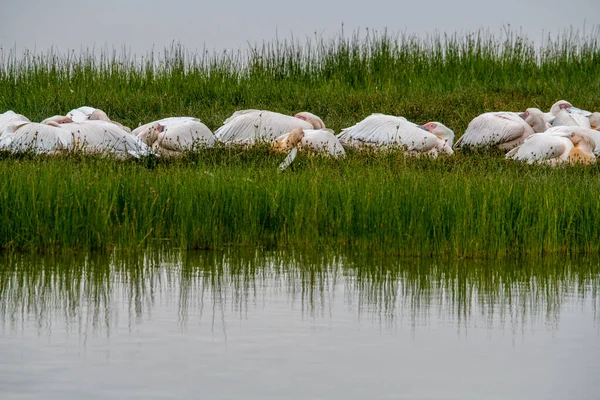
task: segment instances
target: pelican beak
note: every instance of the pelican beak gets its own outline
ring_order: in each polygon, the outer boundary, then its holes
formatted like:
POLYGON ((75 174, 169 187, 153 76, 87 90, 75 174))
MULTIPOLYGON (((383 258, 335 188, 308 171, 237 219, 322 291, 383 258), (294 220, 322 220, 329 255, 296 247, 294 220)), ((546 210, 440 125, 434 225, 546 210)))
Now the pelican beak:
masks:
POLYGON ((163 132, 165 127, 163 126, 165 125, 158 124, 157 129, 157 130, 159 133, 163 132))
POLYGON ((422 129, 428 132, 429 132, 429 128, 428 130, 424 125, 417 125, 417 127, 422 129))

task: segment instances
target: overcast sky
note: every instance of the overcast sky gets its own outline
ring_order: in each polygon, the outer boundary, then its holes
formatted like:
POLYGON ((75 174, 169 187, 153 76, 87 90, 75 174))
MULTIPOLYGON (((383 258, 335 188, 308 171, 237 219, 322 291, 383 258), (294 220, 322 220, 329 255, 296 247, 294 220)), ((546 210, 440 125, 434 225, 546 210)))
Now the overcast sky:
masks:
POLYGON ((277 0, 259 0, 251 1, 229 0, 200 1, 186 0, 6 0, 2 6, 2 21, 0 25, 0 45, 5 49, 16 47, 20 51, 25 48, 43 51, 53 46, 63 51, 94 46, 98 48, 105 46, 120 48, 124 45, 138 56, 153 48, 160 50, 174 41, 180 42, 189 50, 245 49, 249 45, 269 41, 278 35, 280 39, 290 38, 292 34, 303 42, 307 36, 314 38, 314 34, 327 38, 338 35, 343 22, 345 32, 349 33, 359 28, 364 34, 365 28, 381 31, 385 28, 394 33, 404 32, 423 36, 433 32, 467 32, 482 28, 498 35, 508 24, 514 31, 522 30, 531 39, 538 41, 549 33, 554 35, 572 27, 576 30, 589 32, 600 23, 600 0, 547 0, 543 1, 511 0, 486 1, 476 0, 415 0, 410 2, 377 0, 328 2, 323 0, 308 0, 293 2, 277 0))

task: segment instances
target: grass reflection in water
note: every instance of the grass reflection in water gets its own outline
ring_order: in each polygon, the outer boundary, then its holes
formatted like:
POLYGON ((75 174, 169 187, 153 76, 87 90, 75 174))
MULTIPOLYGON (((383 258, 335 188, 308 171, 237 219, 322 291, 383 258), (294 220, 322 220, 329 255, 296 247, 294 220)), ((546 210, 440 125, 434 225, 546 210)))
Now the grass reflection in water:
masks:
POLYGON ((3 330, 19 330, 29 321, 35 321, 40 333, 50 333, 55 321, 63 319, 68 330, 86 335, 90 333, 110 335, 111 330, 118 328, 120 313, 126 313, 130 331, 134 325, 151 319, 153 310, 158 306, 176 309, 181 330, 194 319, 226 333, 225 316, 232 313, 243 320, 276 298, 284 298, 291 311, 300 310, 304 318, 321 319, 330 317, 335 298, 343 298, 344 305, 355 312, 357 318, 370 320, 388 328, 402 324, 419 325, 428 324, 432 311, 441 319, 466 330, 475 320, 484 321, 490 326, 507 325, 516 332, 532 321, 544 323, 553 329, 558 327, 561 308, 568 303, 584 304, 591 301, 594 318, 598 318, 600 267, 597 259, 556 260, 551 258, 530 260, 474 261, 384 258, 362 255, 254 251, 250 252, 201 252, 92 255, 63 257, 16 255, 4 256, 0 261, 0 316, 3 330))

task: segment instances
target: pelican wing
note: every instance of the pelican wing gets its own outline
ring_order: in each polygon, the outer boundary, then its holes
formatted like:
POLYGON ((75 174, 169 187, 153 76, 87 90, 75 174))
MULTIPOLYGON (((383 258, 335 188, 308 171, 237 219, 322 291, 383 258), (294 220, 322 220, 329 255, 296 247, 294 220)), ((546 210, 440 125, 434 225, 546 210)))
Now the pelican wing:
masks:
POLYGON ((338 139, 344 144, 352 144, 359 143, 385 145, 401 144, 400 136, 400 132, 407 122, 406 118, 381 114, 373 114, 353 126, 343 129, 341 133, 337 135, 338 139))
POLYGON ((164 131, 158 135, 159 146, 165 149, 179 152, 187 149, 191 149, 194 145, 198 145, 208 147, 214 147, 215 139, 214 135, 207 126, 197 120, 186 120, 175 125, 167 126, 164 131))
POLYGON ((138 136, 140 132, 144 131, 146 129, 156 123, 160 123, 163 127, 168 128, 184 123, 191 121, 201 122, 200 119, 193 117, 168 117, 155 121, 154 121, 141 125, 133 130, 131 133, 134 136, 138 136))
POLYGON ((258 141, 265 141, 269 142, 275 140, 276 138, 297 128, 308 129, 314 128, 310 123, 294 117, 268 111, 250 110, 235 113, 225 121, 227 122, 215 132, 215 137, 220 141, 244 144, 253 144, 258 141))
POLYGON ((576 115, 580 115, 584 117, 589 117, 592 113, 586 110, 583 110, 579 108, 575 107, 571 107, 567 109, 566 110, 570 113, 568 114, 576 115))
POLYGON ((339 139, 334 134, 332 130, 328 129, 321 129, 317 130, 311 129, 304 129, 304 136, 301 142, 301 146, 304 148, 308 148, 314 151, 328 154, 335 157, 341 157, 345 156, 345 152, 339 139))
POLYGON ((248 109, 246 110, 242 110, 236 111, 228 118, 224 121, 224 124, 227 124, 231 122, 238 117, 243 115, 255 113, 259 113, 262 111, 260 110, 252 109, 248 109))
POLYGON ((18 152, 32 151, 39 154, 51 153, 68 149, 72 142, 72 136, 67 130, 39 123, 33 123, 29 122, 21 125, 15 131, 11 132, 7 126, 0 139, 0 149, 18 152))
POLYGON ((552 123, 552 126, 578 126, 578 125, 574 118, 565 110, 560 110, 562 111, 558 112, 552 123))
POLYGON ((591 127, 590 121, 589 117, 582 114, 571 114, 571 117, 579 127, 590 129, 591 127))
POLYGON ((61 125, 72 134, 76 146, 84 151, 92 153, 111 153, 122 156, 128 154, 138 158, 150 153, 148 146, 135 136, 133 136, 109 121, 84 121, 84 122, 65 124, 61 125))
POLYGON ((469 124, 465 132, 454 146, 458 148, 463 147, 496 146, 515 141, 523 140, 534 132, 527 122, 516 113, 512 112, 492 112, 482 114, 472 120, 469 124))
POLYGON ((569 138, 570 134, 559 132, 545 132, 529 136, 521 145, 513 149, 506 154, 506 158, 523 161, 530 163, 539 162, 543 162, 551 160, 565 160, 570 150, 574 147, 569 138))

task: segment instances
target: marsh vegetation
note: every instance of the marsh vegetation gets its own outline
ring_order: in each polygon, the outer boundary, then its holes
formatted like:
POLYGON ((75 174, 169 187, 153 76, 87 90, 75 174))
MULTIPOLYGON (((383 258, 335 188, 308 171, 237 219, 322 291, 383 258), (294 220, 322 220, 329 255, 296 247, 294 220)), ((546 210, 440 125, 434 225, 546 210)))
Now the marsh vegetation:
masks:
MULTIPOLYGON (((301 155, 290 171, 276 172, 280 159, 261 146, 249 151, 219 147, 213 150, 199 149, 174 162, 152 158, 126 163, 95 157, 42 158, 4 155, 0 163, 0 242, 4 249, 50 252, 82 248, 98 250, 163 246, 191 249, 239 246, 357 249, 396 254, 489 257, 529 254, 597 252, 600 248, 600 214, 598 166, 555 168, 506 163, 499 154, 462 153, 433 160, 407 158, 399 153, 350 153, 344 162, 301 155)), ((37 120, 86 104, 104 109, 113 119, 130 126, 173 115, 199 116, 213 131, 235 110, 250 108, 268 109, 288 114, 306 109, 322 117, 328 127, 338 131, 375 112, 402 115, 415 122, 442 121, 460 136, 473 116, 492 110, 522 110, 533 105, 545 110, 562 97, 584 109, 599 110, 600 30, 585 35, 569 31, 538 46, 510 31, 499 37, 482 32, 462 35, 435 35, 426 39, 372 32, 364 36, 342 34, 332 41, 318 39, 276 41, 235 53, 188 52, 180 46, 139 57, 108 50, 18 55, 4 48, 0 53, 0 110, 11 109, 37 120)))

